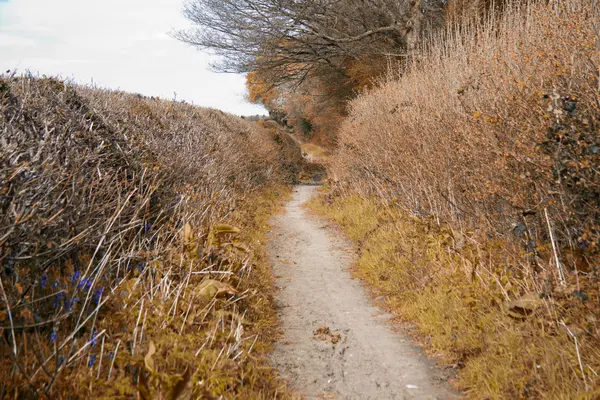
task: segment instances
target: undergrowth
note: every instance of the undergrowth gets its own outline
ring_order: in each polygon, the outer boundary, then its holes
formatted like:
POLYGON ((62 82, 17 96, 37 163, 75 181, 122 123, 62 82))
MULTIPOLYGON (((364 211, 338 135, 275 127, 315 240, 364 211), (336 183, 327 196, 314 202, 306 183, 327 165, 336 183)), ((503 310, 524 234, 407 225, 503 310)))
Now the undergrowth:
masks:
POLYGON ((461 368, 460 383, 473 398, 598 398, 599 394, 600 304, 600 139, 600 9, 596 1, 574 0, 556 2, 506 1, 500 9, 462 23, 456 22, 411 55, 400 71, 392 71, 382 85, 362 94, 350 104, 349 115, 340 127, 338 149, 328 158, 332 186, 322 205, 324 212, 338 220, 360 246, 359 274, 388 297, 388 305, 407 319, 416 320, 430 350, 443 352, 461 368))
POLYGON ((506 243, 496 239, 476 243, 432 219, 422 219, 408 214, 400 209, 383 205, 375 198, 336 195, 329 189, 323 196, 312 201, 311 208, 337 222, 360 250, 354 273, 366 281, 377 297, 384 296, 386 306, 403 320, 415 323, 418 332, 417 339, 426 349, 459 369, 457 385, 471 398, 551 398, 555 399, 596 398, 600 395, 600 340, 594 306, 599 300, 594 286, 584 286, 522 299, 521 293, 529 284, 529 277, 513 274, 512 266, 521 260, 502 251, 506 243), (492 271, 479 266, 480 261, 491 267, 492 271))
POLYGON ((0 334, 0 398, 87 398, 284 398, 289 396, 264 358, 275 332, 276 317, 273 311, 271 277, 263 256, 262 242, 267 219, 296 177, 296 161, 301 159, 300 150, 275 141, 271 132, 220 111, 114 91, 75 86, 52 78, 0 76, 0 254, 0 334))

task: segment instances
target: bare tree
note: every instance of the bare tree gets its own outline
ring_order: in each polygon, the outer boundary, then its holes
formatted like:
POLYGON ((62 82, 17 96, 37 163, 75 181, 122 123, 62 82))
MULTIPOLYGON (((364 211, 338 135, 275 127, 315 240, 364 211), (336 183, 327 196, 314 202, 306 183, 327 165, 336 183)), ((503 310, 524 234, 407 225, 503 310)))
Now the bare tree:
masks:
POLYGON ((194 29, 176 32, 179 39, 222 56, 221 61, 214 65, 215 69, 225 72, 237 72, 260 71, 268 72, 275 85, 292 81, 301 82, 310 74, 344 74, 344 65, 348 62, 370 54, 379 55, 401 56, 415 44, 423 29, 439 24, 444 0, 188 0, 184 9, 185 17, 196 25, 194 29))

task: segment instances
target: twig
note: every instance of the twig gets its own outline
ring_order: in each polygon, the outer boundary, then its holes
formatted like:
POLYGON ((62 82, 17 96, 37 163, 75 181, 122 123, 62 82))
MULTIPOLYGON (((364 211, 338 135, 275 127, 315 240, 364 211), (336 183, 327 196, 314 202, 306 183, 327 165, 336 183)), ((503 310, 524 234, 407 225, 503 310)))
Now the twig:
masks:
POLYGON ((6 304, 6 308, 7 310, 10 323, 11 332, 13 344, 13 352, 15 356, 16 359, 17 355, 17 347, 16 338, 14 330, 14 324, 12 316, 12 314, 7 296, 3 285, 2 279, 0 276, 0 289, 2 292, 3 297, 6 304))
POLYGON ((563 270, 562 271, 562 266, 560 262, 558 257, 557 250, 551 225, 547 210, 547 208, 544 208, 545 217, 548 227, 550 237, 554 255, 555 261, 557 268, 559 276, 560 283, 564 286, 566 286, 566 282, 563 270))
POLYGON ((584 370, 583 364, 580 353, 578 343, 577 337, 568 327, 564 322, 565 321, 561 321, 561 323, 567 331, 569 334, 574 340, 576 352, 578 360, 584 383, 585 387, 585 390, 588 391, 589 389, 587 382, 586 376, 584 370))
POLYGON ((114 351, 113 357, 110 368, 109 369, 108 378, 106 379, 110 379, 114 364, 117 357, 117 355, 120 343, 121 343, 121 340, 119 340, 115 348, 115 353, 114 351))

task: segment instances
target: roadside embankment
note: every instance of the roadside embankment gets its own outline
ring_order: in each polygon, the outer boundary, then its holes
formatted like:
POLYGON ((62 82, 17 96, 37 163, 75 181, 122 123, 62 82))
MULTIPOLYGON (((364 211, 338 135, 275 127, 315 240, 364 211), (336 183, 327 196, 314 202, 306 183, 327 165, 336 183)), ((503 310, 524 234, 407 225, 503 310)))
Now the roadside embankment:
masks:
POLYGON ((514 4, 506 7, 502 14, 482 25, 463 26, 449 31, 416 56, 401 74, 353 101, 339 134, 339 148, 329 159, 331 181, 320 200, 312 203, 316 209, 339 223, 361 252, 355 270, 401 319, 414 322, 419 339, 429 351, 442 354, 460 370, 458 384, 473 398, 594 398, 600 396, 600 303, 599 292, 600 233, 599 62, 598 10, 589 2, 576 0, 551 4, 532 2, 526 9, 514 4))
POLYGON ((292 153, 301 159, 300 149, 286 149, 266 130, 220 111, 114 91, 74 86, 56 79, 2 76, 0 82, 0 255, 1 264, 0 349, 0 397, 23 398, 197 398, 269 398, 287 396, 265 358, 277 322, 272 300, 272 277, 262 251, 268 220, 297 176, 292 153))

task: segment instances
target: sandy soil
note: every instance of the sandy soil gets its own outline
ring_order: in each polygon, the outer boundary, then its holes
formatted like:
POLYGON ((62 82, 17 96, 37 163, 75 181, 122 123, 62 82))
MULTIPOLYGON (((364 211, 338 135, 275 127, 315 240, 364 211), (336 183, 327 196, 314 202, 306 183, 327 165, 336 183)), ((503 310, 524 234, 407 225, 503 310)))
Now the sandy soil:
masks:
POLYGON ((316 192, 316 186, 300 186, 295 189, 294 198, 286 206, 286 212, 275 219, 269 243, 269 254, 280 290, 278 301, 284 333, 272 356, 272 362, 296 390, 307 398, 334 399, 446 399, 455 398, 445 386, 432 362, 422 355, 417 347, 400 334, 393 332, 389 315, 373 305, 359 281, 352 278, 348 270, 354 260, 352 246, 301 206, 316 192))

